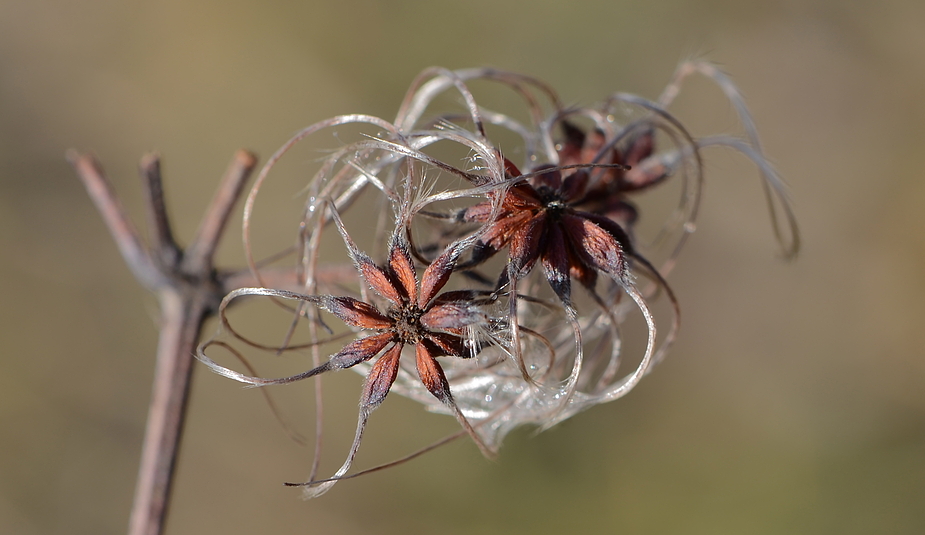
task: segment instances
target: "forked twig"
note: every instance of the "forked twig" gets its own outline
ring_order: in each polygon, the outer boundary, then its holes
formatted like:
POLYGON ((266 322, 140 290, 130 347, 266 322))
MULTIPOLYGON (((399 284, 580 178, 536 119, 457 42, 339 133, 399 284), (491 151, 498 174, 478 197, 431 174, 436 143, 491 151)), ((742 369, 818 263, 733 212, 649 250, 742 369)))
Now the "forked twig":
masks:
POLYGON ((216 311, 225 293, 240 285, 254 285, 255 279, 240 273, 219 271, 213 265, 213 256, 232 210, 257 162, 256 156, 243 150, 237 152, 229 166, 190 246, 184 250, 175 242, 164 202, 159 155, 151 154, 142 158, 140 170, 143 181, 150 238, 147 246, 124 210, 96 157, 70 150, 67 156, 104 220, 128 266, 142 285, 158 295, 161 311, 160 333, 156 361, 155 376, 129 529, 129 535, 156 535, 162 533, 166 518, 173 474, 185 415, 194 356, 204 320, 216 311))

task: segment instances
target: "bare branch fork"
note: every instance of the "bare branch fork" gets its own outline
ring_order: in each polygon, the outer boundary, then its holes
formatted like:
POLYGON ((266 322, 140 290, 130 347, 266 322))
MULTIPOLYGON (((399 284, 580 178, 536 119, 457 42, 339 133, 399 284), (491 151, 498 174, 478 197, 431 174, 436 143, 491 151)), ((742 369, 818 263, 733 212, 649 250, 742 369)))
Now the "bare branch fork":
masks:
POLYGON ((255 284, 253 278, 240 272, 221 272, 213 266, 213 257, 232 210, 257 162, 256 156, 244 150, 236 153, 203 217, 191 244, 184 250, 174 240, 164 201, 159 155, 150 154, 141 159, 140 170, 146 197, 146 210, 150 237, 148 247, 125 212, 96 157, 71 150, 67 156, 108 227, 124 259, 135 276, 145 287, 158 295, 161 311, 161 320, 154 381, 129 529, 129 535, 156 535, 162 533, 186 409, 194 355, 204 320, 216 311, 223 296, 236 287, 255 284))

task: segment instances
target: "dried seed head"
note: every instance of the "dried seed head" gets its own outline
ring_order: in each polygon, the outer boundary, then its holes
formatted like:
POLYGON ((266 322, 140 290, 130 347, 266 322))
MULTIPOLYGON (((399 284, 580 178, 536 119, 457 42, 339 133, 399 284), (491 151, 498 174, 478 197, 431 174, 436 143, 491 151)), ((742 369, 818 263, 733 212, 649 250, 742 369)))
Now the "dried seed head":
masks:
POLYGON ((225 298, 220 311, 225 329, 251 347, 285 352, 293 348, 288 338, 276 347, 254 343, 233 330, 223 312, 229 303, 241 296, 258 295, 295 302, 298 324, 306 324, 316 345, 327 325, 316 310, 325 310, 356 332, 357 338, 308 371, 290 377, 265 379, 239 373, 212 362, 201 348, 199 358, 221 375, 256 386, 287 383, 349 367, 365 375, 355 438, 346 460, 331 479, 303 482, 307 498, 322 494, 350 470, 371 412, 393 391, 417 400, 433 410, 454 415, 484 453, 492 455, 507 432, 525 423, 546 427, 589 407, 624 396, 666 354, 678 328, 678 304, 665 278, 690 232, 699 208, 703 148, 726 145, 756 162, 771 202, 775 231, 791 255, 799 245, 798 234, 781 182, 763 156, 750 116, 730 80, 710 65, 699 63, 683 66, 657 101, 620 93, 593 107, 565 108, 549 86, 528 76, 490 69, 460 70, 428 69, 414 81, 394 123, 363 115, 340 116, 311 126, 296 135, 268 161, 247 201, 244 224, 250 264, 259 280, 265 275, 250 255, 250 223, 257 194, 278 160, 300 141, 317 132, 347 124, 364 125, 375 130, 330 151, 305 189, 309 197, 299 229, 296 267, 302 292, 256 288, 237 290, 225 298), (699 72, 714 80, 738 110, 746 135, 694 138, 667 109, 687 76, 699 72), (654 246, 636 236, 636 221, 649 212, 637 207, 635 197, 671 180, 681 185, 678 209, 664 223, 654 246), (379 223, 367 239, 388 249, 368 255, 355 244, 340 214, 348 218, 361 191, 379 191, 379 223), (487 112, 494 106, 477 100, 468 83, 474 80, 492 82, 509 89, 524 102, 525 113, 487 112), (629 372, 621 376, 623 325, 634 312, 645 321, 645 349, 629 372), (357 276, 342 268, 323 272, 322 235, 332 222, 341 235, 357 276), (656 344, 656 321, 649 302, 664 294, 673 308, 667 332, 656 344), (524 159, 520 167, 504 156, 488 132, 512 135, 520 144, 505 142, 505 150, 524 159), (459 109, 438 109, 439 96, 448 92, 462 97, 459 109), (790 233, 779 228, 774 209, 784 212, 790 233), (402 352, 414 346, 414 370, 402 352), (463 156, 456 160, 442 156, 455 148, 463 156), (573 293, 573 279, 583 291, 573 293))

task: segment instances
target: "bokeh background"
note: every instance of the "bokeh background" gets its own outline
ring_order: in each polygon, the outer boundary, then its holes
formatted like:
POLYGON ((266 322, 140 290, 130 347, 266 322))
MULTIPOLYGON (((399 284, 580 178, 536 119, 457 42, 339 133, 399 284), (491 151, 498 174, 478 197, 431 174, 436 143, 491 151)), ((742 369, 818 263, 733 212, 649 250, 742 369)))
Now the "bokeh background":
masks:
MULTIPOLYGON (((97 153, 136 222, 142 219, 136 164, 142 153, 155 149, 163 153, 168 199, 180 239, 189 239, 233 150, 245 146, 266 157, 295 130, 328 116, 356 112, 392 117, 408 82, 424 66, 493 66, 534 74, 555 86, 567 102, 593 103, 616 89, 655 98, 680 60, 697 57, 715 61, 733 76, 747 97, 769 155, 788 182, 805 241, 802 255, 792 264, 779 259, 754 171, 734 155, 710 153, 706 195, 697 230, 670 278, 684 307, 683 335, 667 361, 626 399, 588 411, 539 436, 526 430, 509 437, 498 462, 484 461, 472 444, 456 443, 402 467, 341 484, 322 499, 306 502, 280 483, 305 477, 311 453, 288 440, 257 394, 209 373, 197 373, 168 533, 925 533, 925 179, 925 4, 914 0, 703 1, 489 2, 293 2, 0 0, 0 395, 0 532, 20 535, 120 533, 127 523, 148 400, 156 335, 156 302, 132 278, 63 154, 69 146, 97 153)), ((392 458, 452 429, 454 424, 395 396, 376 415, 364 453, 368 462, 392 458)), ((675 109, 697 135, 735 127, 735 117, 714 88, 702 80, 690 84, 675 109)), ((330 425, 353 429, 359 376, 340 374, 329 383, 330 425)), ((307 418, 310 384, 281 393, 288 414, 307 418)), ((223 265, 242 264, 238 224, 232 226, 220 256, 223 265)), ((336 442, 329 450, 339 463, 342 448, 336 442)))

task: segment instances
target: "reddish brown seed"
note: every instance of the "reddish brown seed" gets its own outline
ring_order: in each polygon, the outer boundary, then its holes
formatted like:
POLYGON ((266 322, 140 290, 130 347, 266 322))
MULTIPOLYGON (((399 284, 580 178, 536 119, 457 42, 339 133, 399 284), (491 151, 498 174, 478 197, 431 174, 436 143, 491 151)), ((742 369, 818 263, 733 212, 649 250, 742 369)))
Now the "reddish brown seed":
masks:
POLYGON ((387 395, 398 374, 401 351, 403 347, 401 343, 397 343, 382 355, 375 363, 367 376, 360 402, 361 407, 371 410, 380 405, 387 395))
POLYGON ((455 267, 456 262, 460 252, 459 245, 453 244, 432 262, 425 271, 422 278, 420 292, 417 303, 420 308, 425 308, 447 282, 455 267))
POLYGON ((534 188, 526 184, 517 184, 508 190, 502 205, 505 209, 513 211, 518 210, 527 210, 538 209, 542 207, 542 203, 534 188))
POLYGON ((589 178, 589 173, 585 169, 581 169, 566 177, 563 181, 561 189, 561 195, 563 202, 570 203, 580 201, 586 190, 589 178))
POLYGON ((503 158, 504 167, 505 173, 508 177, 514 177, 521 176, 523 173, 519 170, 515 164, 506 158, 503 158))
POLYGON ((356 254, 356 263, 364 278, 372 289, 385 298, 395 303, 401 302, 402 297, 398 290, 391 280, 387 273, 376 265, 367 255, 356 254))
MULTIPOLYGON (((490 201, 484 201, 469 207, 462 212, 461 220, 468 222, 486 222, 491 218, 493 207, 493 203, 490 201)), ((500 214, 498 215, 502 216, 505 214, 500 214)))
POLYGON ((559 159, 561 165, 571 165, 581 163, 581 152, 585 142, 586 136, 583 130, 567 121, 562 121, 560 124, 565 135, 565 139, 558 151, 559 159))
POLYGON ((485 317, 473 307, 462 303, 445 303, 447 304, 432 305, 430 309, 421 316, 420 321, 423 326, 429 330, 441 330, 458 328, 475 323, 485 317))
POLYGON ((547 216, 545 212, 540 212, 531 218, 521 229, 514 233, 510 241, 510 258, 515 277, 521 278, 531 271, 539 255, 542 251, 541 239, 546 226, 547 216))
POLYGON ((572 278, 577 279, 584 287, 591 289, 595 287, 597 279, 597 271, 592 267, 580 260, 577 254, 572 251, 572 247, 568 247, 569 263, 569 272, 572 278))
POLYGON ((531 211, 519 211, 505 217, 500 218, 487 229, 481 240, 482 242, 496 250, 504 247, 521 227, 529 221, 532 216, 531 211))
POLYGON ((533 176, 530 180, 531 184, 536 188, 546 188, 551 191, 557 191, 561 189, 562 185, 562 177, 560 171, 552 166, 547 165, 548 171, 533 176))
POLYGON ((330 358, 327 369, 343 369, 351 367, 361 362, 371 359, 390 343, 397 339, 392 332, 386 332, 365 337, 354 341, 348 344, 339 352, 330 358))
POLYGON ((621 185, 621 191, 632 191, 642 189, 653 185, 663 180, 669 176, 668 169, 664 162, 661 159, 657 158, 650 158, 635 166, 630 170, 625 172, 621 185))
POLYGON ((602 228, 587 218, 573 215, 563 215, 562 220, 565 233, 573 245, 575 251, 587 263, 599 270, 616 277, 621 278, 625 276, 625 261, 621 246, 613 236, 602 228))
POLYGON ((329 297, 323 301, 324 308, 336 316, 347 324, 351 326, 369 329, 385 329, 392 325, 392 320, 380 313, 376 307, 365 302, 348 297, 329 297))
POLYGON ((448 404, 452 403, 452 399, 448 382, 442 369, 433 356, 425 343, 421 343, 416 346, 416 367, 420 378, 429 392, 442 402, 448 404))
POLYGON ((430 332, 425 337, 434 344, 439 351, 435 351, 435 356, 446 355, 458 357, 469 357, 470 355, 466 348, 464 341, 458 334, 454 335, 442 333, 430 332))
POLYGON ((410 253, 405 245, 401 243, 396 243, 391 247, 389 265, 399 284, 406 298, 412 302, 417 302, 417 280, 410 253))
POLYGON ((646 130, 633 138, 628 149, 624 152, 623 159, 625 164, 634 167, 652 155, 654 151, 654 132, 651 130, 646 130))
POLYGON ((542 263, 547 280, 555 293, 567 305, 570 301, 570 276, 568 251, 560 225, 549 225, 545 245, 545 250, 542 256, 542 263))

